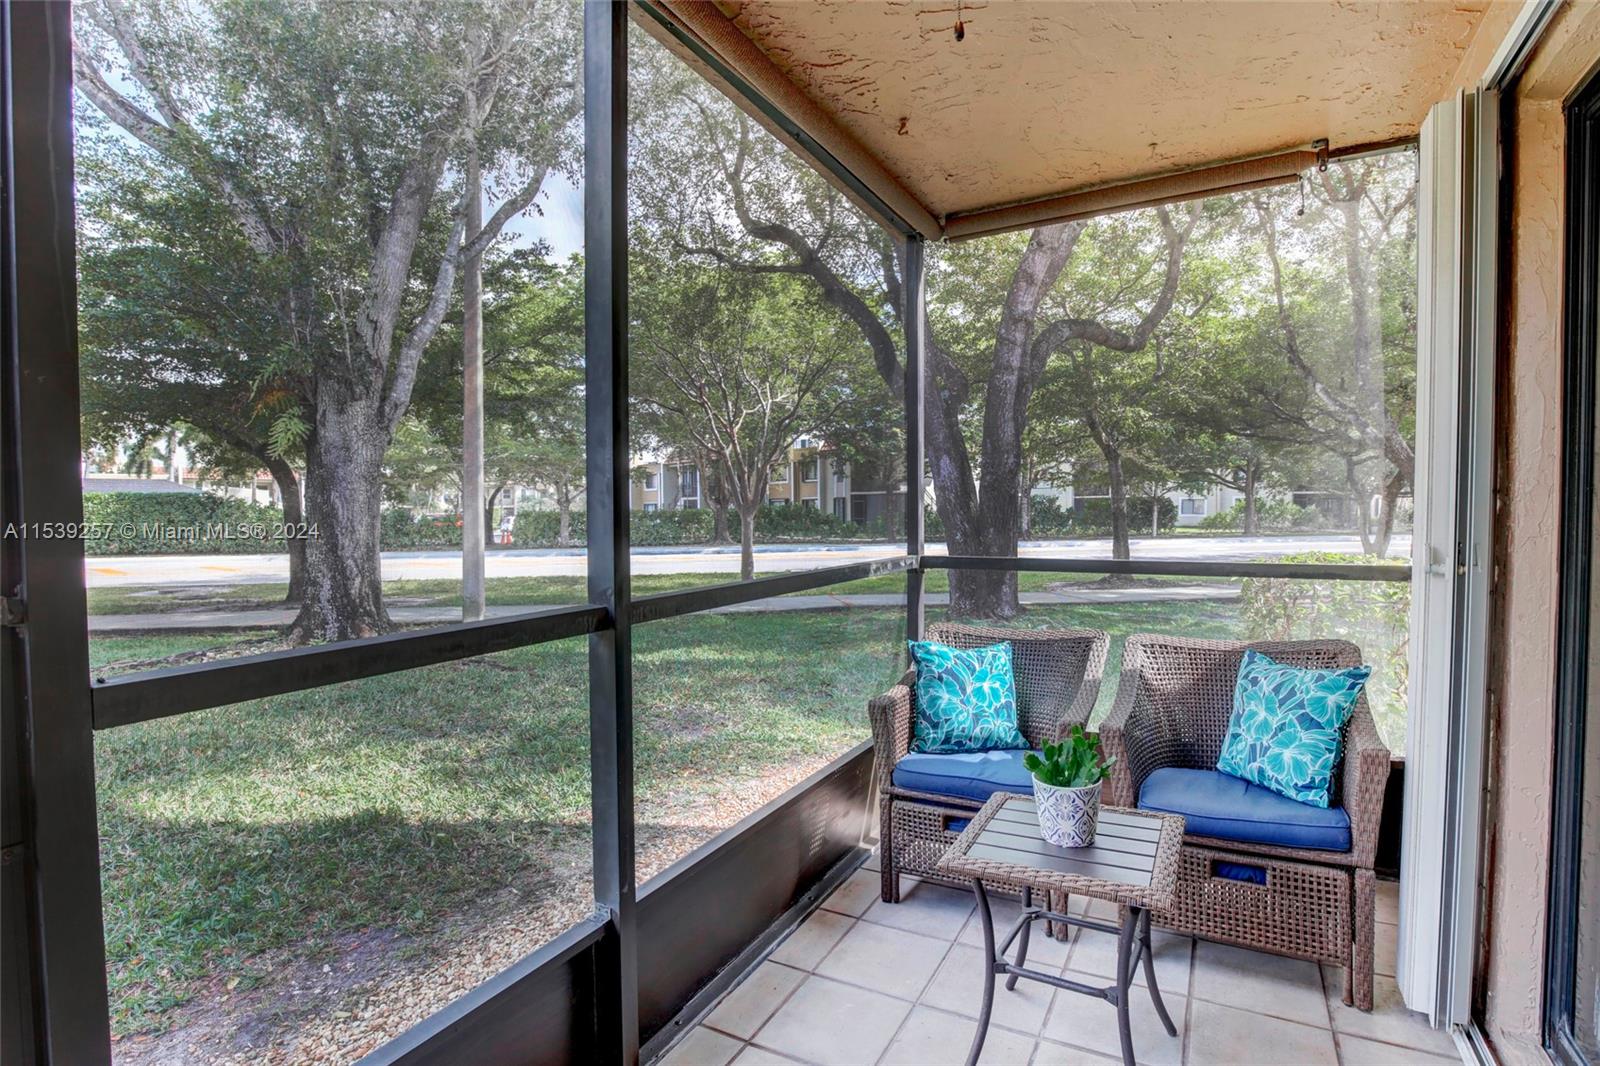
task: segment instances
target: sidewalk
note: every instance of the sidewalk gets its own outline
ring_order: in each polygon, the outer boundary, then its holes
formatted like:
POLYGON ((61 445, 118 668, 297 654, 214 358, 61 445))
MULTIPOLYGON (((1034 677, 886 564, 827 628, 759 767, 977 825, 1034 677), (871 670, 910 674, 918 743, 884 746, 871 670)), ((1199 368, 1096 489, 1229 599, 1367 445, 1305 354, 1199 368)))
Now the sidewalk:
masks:
MULTIPOLYGON (((91 633, 144 633, 148 632, 244 629, 267 629, 289 625, 297 613, 292 609, 259 609, 234 611, 184 611, 91 615, 88 624, 91 633)), ((1230 600, 1239 596, 1237 584, 1195 584, 1117 589, 1077 589, 1055 592, 1023 592, 1019 598, 1024 605, 1035 605, 1230 600)), ((905 598, 892 594, 835 595, 823 593, 777 597, 715 609, 718 613, 763 612, 863 608, 902 608, 905 598)), ((404 625, 450 624, 461 620, 459 607, 390 607, 389 614, 396 623, 404 625)), ((486 618, 505 617, 540 609, 545 605, 500 605, 487 608, 486 618)), ((925 596, 926 606, 947 606, 948 594, 938 593, 925 596)))

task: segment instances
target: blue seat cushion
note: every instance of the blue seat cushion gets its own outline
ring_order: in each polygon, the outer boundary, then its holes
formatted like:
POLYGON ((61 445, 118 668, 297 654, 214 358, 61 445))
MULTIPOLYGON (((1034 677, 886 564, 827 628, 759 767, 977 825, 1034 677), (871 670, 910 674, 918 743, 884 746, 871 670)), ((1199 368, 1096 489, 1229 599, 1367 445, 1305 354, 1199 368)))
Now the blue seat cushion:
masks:
POLYGON ((1264 845, 1344 852, 1350 850, 1350 821, 1344 807, 1320 807, 1292 800, 1271 790, 1218 771, 1168 767, 1150 772, 1139 790, 1139 808, 1184 816, 1189 834, 1264 845))
POLYGON ((998 790, 1032 794, 1032 776, 1022 763, 1026 750, 995 750, 947 754, 911 753, 899 760, 892 773, 892 782, 895 787, 907 790, 964 799, 982 803, 998 790))

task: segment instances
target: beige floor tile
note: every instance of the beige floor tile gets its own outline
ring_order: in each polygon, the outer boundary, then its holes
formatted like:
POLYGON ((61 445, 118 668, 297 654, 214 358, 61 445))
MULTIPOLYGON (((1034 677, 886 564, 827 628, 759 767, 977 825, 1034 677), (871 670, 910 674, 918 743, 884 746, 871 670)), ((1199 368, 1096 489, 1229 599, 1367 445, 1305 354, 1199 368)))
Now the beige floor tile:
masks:
MULTIPOLYGON (((1159 989, 1186 996, 1189 988, 1189 974, 1194 940, 1155 930, 1152 934, 1152 946, 1159 989)), ((1112 934, 1091 930, 1079 930, 1067 966, 1073 970, 1113 978, 1116 974, 1117 937, 1112 934)), ((1135 984, 1146 984, 1142 963, 1135 974, 1135 984)))
POLYGON ((1376 973, 1392 977, 1396 976, 1397 952, 1397 938, 1394 934, 1396 927, 1379 925, 1374 940, 1374 968, 1376 973))
POLYGON ((754 1042, 765 1048, 809 1062, 841 1066, 875 1062, 891 1042, 911 1008, 911 1004, 881 994, 811 975, 758 1033, 754 1042))
POLYGON ((1431 1027, 1423 1015, 1408 1010, 1393 978, 1381 975, 1375 976, 1373 1009, 1369 1014, 1343 1003, 1339 971, 1328 968, 1328 1007, 1334 1029, 1342 1034, 1399 1045, 1453 1058, 1457 1056, 1454 1041, 1448 1033, 1431 1027))
POLYGON ((726 1066, 743 1048, 740 1042, 722 1034, 702 1027, 695 1027, 660 1060, 663 1066, 726 1066))
POLYGON ((1338 1060, 1332 1033, 1328 1030, 1204 1001, 1196 1000, 1190 1018, 1188 1062, 1193 1066, 1286 1066, 1337 1066, 1338 1060))
POLYGON ((1120 1059, 1098 1055, 1082 1049, 1042 1039, 1037 1045, 1031 1066, 1120 1066, 1120 1059))
POLYGON ((815 968, 816 973, 907 1000, 915 1001, 934 975, 950 946, 947 942, 867 922, 857 922, 815 968))
POLYGON ((919 883, 903 888, 901 903, 885 903, 881 899, 873 903, 862 917, 868 921, 950 941, 958 936, 975 906, 973 894, 929 883, 919 883))
POLYGON ((1196 945, 1192 991, 1195 998, 1251 1011, 1258 1011, 1289 1020, 1326 1028, 1330 1025, 1318 964, 1201 940, 1196 945))
POLYGON ((804 970, 812 970, 854 923, 853 919, 830 911, 818 910, 808 917, 770 956, 775 961, 804 970))
POLYGON ((1345 1066, 1442 1066, 1453 1063, 1459 1064, 1460 1058, 1433 1055, 1417 1050, 1341 1034, 1336 1034, 1341 1063, 1345 1066))
POLYGON ((1399 883, 1395 881, 1379 880, 1376 884, 1376 901, 1375 912, 1377 921, 1390 924, 1399 924, 1399 883))
POLYGON ((857 870, 822 903, 823 908, 857 918, 881 897, 880 876, 874 871, 857 870))
MULTIPOLYGON (((984 972, 982 950, 957 943, 951 950, 922 997, 923 1003, 975 1019, 981 1009, 984 972)), ((1004 977, 996 979, 994 1006, 992 1017, 993 1024, 1037 1036, 1045 1018, 1055 989, 1040 982, 1020 978, 1015 989, 1006 991, 1004 977)))
POLYGON ((876 872, 881 870, 879 854, 875 848, 869 855, 863 864, 862 869, 876 872))
MULTIPOLYGON (((1065 964, 1070 943, 1045 936, 1045 922, 1034 922, 1030 935, 1028 965, 1057 972, 1065 964)), ((991 897, 990 901, 996 939, 1003 939, 1020 913, 1020 901, 1001 897, 991 897)), ((982 949, 983 943, 982 921, 975 908, 958 938, 959 943, 982 949)), ((1016 944, 1012 944, 1008 957, 1015 959, 1016 944)))
POLYGON ((734 1060, 732 1066, 789 1066, 799 1061, 756 1046, 747 1046, 734 1060))
MULTIPOLYGON (((920 1005, 913 1010, 881 1061, 884 1066, 960 1066, 965 1062, 976 1027, 975 1020, 959 1017, 920 1005)), ((979 1066, 1027 1066, 1033 1054, 1035 1039, 992 1025, 986 1035, 983 1049, 979 1057, 979 1066)))
POLYGON ((705 1024, 745 1040, 751 1038, 805 977, 805 973, 769 960, 760 965, 722 999, 705 1018, 705 1024))
MULTIPOLYGON (((1121 1056, 1116 1007, 1101 999, 1063 990, 1055 995, 1042 1035, 1045 1039, 1116 1058, 1121 1056)), ((1162 999, 1178 1031, 1178 1036, 1168 1036, 1155 1011, 1148 994, 1140 990, 1131 999, 1131 1024, 1136 1062, 1150 1066, 1176 1066, 1181 1061, 1186 1008, 1183 996, 1163 994, 1162 999)), ((1098 979, 1090 975, 1077 974, 1069 970, 1065 975, 1091 984, 1098 979)))

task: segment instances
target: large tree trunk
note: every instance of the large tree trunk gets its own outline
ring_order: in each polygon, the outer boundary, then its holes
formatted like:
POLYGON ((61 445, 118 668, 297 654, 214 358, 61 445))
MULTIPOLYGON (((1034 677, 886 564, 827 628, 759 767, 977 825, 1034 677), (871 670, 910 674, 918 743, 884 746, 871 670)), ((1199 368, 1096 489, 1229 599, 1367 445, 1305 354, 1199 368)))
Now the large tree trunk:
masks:
POLYGON ((380 508, 382 496, 382 462, 389 436, 374 399, 345 399, 331 380, 319 384, 316 425, 307 440, 306 517, 317 529, 317 534, 306 543, 306 588, 301 610, 290 632, 300 641, 333 641, 367 637, 387 632, 393 627, 383 603, 380 538, 380 508))
POLYGON ((1130 531, 1126 479, 1123 469, 1120 451, 1106 444, 1103 449, 1108 466, 1113 547, 1112 558, 1118 560, 1127 560, 1131 558, 1130 531))
MULTIPOLYGON (((299 482, 290 464, 283 460, 269 456, 263 456, 263 462, 273 478, 282 501, 282 512, 285 525, 292 532, 298 532, 305 519, 299 482)), ((303 601, 306 584, 306 537, 291 536, 286 539, 286 548, 289 560, 289 582, 284 604, 298 604, 303 601)))

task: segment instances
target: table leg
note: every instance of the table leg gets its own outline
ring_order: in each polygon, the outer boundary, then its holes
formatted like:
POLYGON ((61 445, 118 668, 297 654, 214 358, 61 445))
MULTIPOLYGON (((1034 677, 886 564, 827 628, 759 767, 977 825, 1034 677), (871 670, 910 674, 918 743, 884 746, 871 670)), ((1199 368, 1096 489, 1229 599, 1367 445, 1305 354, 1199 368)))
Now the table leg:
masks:
MULTIPOLYGON (((1019 947, 1015 965, 1021 967, 1025 965, 1032 923, 1028 922, 1023 927, 1020 933, 1019 947)), ((1031 887, 1024 886, 1021 891, 1021 902, 1024 913, 1032 906, 1032 891, 1031 887)), ((1009 991, 1014 990, 1018 980, 1018 975, 1013 973, 1007 976, 1005 988, 1009 991)))
POLYGON ((984 935, 984 981, 982 1005, 975 1034, 965 1066, 976 1066, 985 1041, 992 1011, 995 987, 996 965, 995 938, 992 915, 987 895, 981 879, 973 878, 973 884, 984 935))
POLYGON ((1132 1043, 1130 1014, 1131 956, 1139 923, 1139 910, 1131 906, 1123 906, 1117 949, 1116 981, 1116 1005, 1121 1049, 1124 1066, 1135 1066, 1132 1043))
POLYGON ((1144 970, 1150 995, 1158 1015, 1169 1036, 1177 1036, 1176 1028, 1165 1007, 1158 988, 1153 961, 1153 952, 1151 940, 1151 911, 1141 910, 1140 936, 1144 970))

